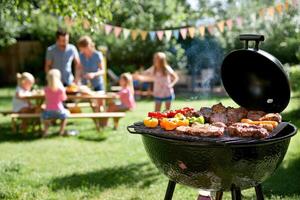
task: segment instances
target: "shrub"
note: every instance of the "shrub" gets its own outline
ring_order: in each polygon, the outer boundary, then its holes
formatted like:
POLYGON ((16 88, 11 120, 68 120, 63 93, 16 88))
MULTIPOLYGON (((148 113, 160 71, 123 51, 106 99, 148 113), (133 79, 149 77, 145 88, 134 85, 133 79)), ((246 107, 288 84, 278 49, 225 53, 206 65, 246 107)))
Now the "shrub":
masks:
POLYGON ((289 69, 290 75, 290 79, 291 87, 293 92, 300 92, 300 67, 299 65, 297 66, 290 67, 290 71, 289 69))

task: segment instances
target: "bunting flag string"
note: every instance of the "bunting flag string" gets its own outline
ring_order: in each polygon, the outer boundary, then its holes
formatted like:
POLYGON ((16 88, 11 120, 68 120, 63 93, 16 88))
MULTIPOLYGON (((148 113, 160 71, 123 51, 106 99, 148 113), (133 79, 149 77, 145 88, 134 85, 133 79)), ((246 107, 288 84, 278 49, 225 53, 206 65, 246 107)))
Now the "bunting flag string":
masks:
POLYGON ((183 39, 186 39, 187 35, 187 28, 181 28, 180 30, 180 34, 183 39))
POLYGON ((122 28, 120 27, 114 27, 114 34, 116 38, 118 38, 122 30, 122 28))
POLYGON ((164 31, 160 30, 161 31, 156 31, 157 38, 161 41, 163 39, 164 31))
MULTIPOLYGON (((234 19, 228 19, 220 20, 208 25, 192 26, 174 28, 170 28, 166 30, 141 30, 137 28, 132 29, 124 28, 119 26, 115 26, 108 24, 96 25, 102 27, 106 36, 112 34, 118 39, 122 34, 124 39, 129 39, 129 35, 132 40, 136 40, 139 38, 144 41, 148 38, 152 41, 158 40, 161 41, 164 39, 169 42, 173 36, 176 40, 180 38, 184 40, 188 38, 193 38, 197 36, 205 37, 206 30, 210 35, 214 35, 217 31, 223 33, 225 30, 230 31, 235 27, 242 28, 244 19, 240 15, 234 19)), ((263 19, 272 20, 275 18, 275 14, 281 15, 288 10, 293 7, 298 8, 300 0, 286 0, 282 3, 277 3, 276 5, 264 8, 259 9, 257 13, 253 13, 248 17, 254 24, 258 18, 263 19)), ((65 17, 64 19, 67 26, 74 26, 74 21, 69 17, 65 17)), ((90 22, 87 20, 83 20, 83 28, 86 29, 90 27, 90 22)))
POLYGON ((192 38, 194 38, 195 34, 195 27, 190 27, 188 28, 189 36, 192 38))
POLYGON ((171 41, 170 40, 172 36, 172 30, 165 30, 165 36, 167 41, 171 41))
POLYGON ((143 29, 140 33, 142 40, 146 40, 148 33, 147 31, 143 31, 143 29))

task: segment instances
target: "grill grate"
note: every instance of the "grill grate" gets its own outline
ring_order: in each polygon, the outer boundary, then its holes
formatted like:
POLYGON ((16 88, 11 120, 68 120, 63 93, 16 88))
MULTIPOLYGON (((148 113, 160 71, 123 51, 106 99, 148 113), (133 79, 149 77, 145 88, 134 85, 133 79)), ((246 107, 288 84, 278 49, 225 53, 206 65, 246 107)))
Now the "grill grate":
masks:
POLYGON ((233 137, 229 136, 227 132, 225 130, 224 136, 218 137, 209 137, 197 136, 180 134, 175 131, 166 131, 160 128, 161 127, 153 128, 148 128, 143 125, 143 122, 137 122, 132 125, 127 127, 127 128, 130 133, 141 134, 146 134, 150 135, 167 139, 174 139, 184 141, 201 143, 199 142, 205 142, 219 144, 223 145, 230 144, 236 144, 240 143, 242 144, 249 143, 262 142, 276 137, 284 128, 288 126, 288 122, 281 122, 270 134, 268 138, 260 139, 255 138, 237 137, 233 137))

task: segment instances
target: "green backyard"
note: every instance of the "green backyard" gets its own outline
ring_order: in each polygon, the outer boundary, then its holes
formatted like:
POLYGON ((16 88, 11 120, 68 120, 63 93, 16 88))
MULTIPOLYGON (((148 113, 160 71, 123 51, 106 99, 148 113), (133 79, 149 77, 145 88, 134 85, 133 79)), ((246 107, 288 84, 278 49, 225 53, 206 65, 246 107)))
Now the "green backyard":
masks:
MULTIPOLYGON (((122 120, 118 130, 114 132, 111 128, 107 128, 101 133, 96 133, 92 120, 74 120, 69 122, 68 129, 77 129, 81 133, 77 136, 71 137, 63 137, 55 136, 44 139, 31 135, 11 134, 10 118, 0 117, 0 199, 63 199, 88 199, 115 200, 119 199, 134 200, 142 199, 147 200, 163 199, 168 180, 155 167, 150 161, 145 152, 139 135, 130 135, 126 130, 126 126, 143 118, 153 105, 153 101, 140 101, 135 111, 130 113, 122 120)), ((285 159, 274 176, 266 181, 263 185, 267 199, 278 199, 295 200, 300 198, 300 148, 300 135, 296 135, 292 141, 285 159)), ((234 103, 229 99, 211 98, 207 100, 203 99, 191 101, 183 98, 174 102, 174 107, 181 107, 187 105, 197 108, 204 105, 211 105, 221 100, 226 106, 234 103)), ((299 98, 293 97, 289 106, 284 113, 284 119, 292 122, 298 126, 300 125, 300 112, 297 105, 299 98)), ((182 186, 177 186, 174 195, 174 199, 197 199, 197 190, 182 186)), ((6 110, 10 108, 13 89, 0 89, 0 110, 6 110)), ((254 199, 254 190, 243 191, 244 199, 254 199)), ((231 194, 225 193, 225 199, 229 199, 231 194)), ((51 132, 57 132, 53 128, 51 132)))

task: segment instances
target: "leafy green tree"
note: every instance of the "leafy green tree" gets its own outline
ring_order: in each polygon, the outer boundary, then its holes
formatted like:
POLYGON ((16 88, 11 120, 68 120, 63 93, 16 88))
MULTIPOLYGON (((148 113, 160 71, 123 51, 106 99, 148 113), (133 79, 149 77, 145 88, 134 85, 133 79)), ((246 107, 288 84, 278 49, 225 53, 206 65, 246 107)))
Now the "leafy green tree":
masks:
POLYGON ((0 48, 11 44, 15 42, 15 38, 19 36, 22 31, 31 25, 33 20, 38 16, 49 15, 59 17, 69 16, 69 17, 74 19, 77 23, 82 21, 84 19, 88 20, 92 24, 100 23, 105 19, 111 19, 112 16, 110 10, 111 0, 97 0, 93 1, 83 0, 67 0, 69 1, 61 0, 0 0, 0 48))

